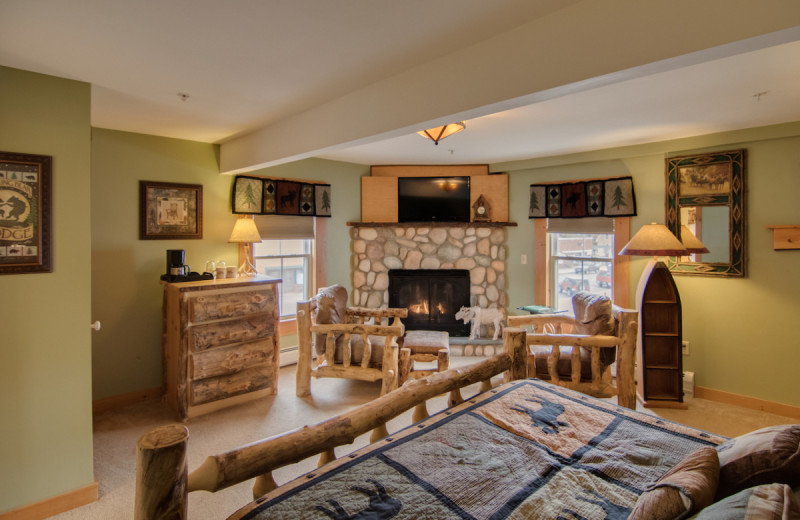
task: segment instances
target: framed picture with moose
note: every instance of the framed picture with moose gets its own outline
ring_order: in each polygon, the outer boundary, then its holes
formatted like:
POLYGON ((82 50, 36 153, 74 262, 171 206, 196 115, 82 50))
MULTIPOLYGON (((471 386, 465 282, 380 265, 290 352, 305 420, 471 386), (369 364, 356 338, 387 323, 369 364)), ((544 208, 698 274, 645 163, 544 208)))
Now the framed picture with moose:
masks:
POLYGON ((51 191, 52 181, 52 156, 47 156, 5 152, 0 152, 0 274, 12 274, 52 272, 52 237, 51 233, 52 207, 51 191))
POLYGON ((140 181, 140 239, 202 239, 202 225, 203 185, 180 184, 146 181, 140 181))

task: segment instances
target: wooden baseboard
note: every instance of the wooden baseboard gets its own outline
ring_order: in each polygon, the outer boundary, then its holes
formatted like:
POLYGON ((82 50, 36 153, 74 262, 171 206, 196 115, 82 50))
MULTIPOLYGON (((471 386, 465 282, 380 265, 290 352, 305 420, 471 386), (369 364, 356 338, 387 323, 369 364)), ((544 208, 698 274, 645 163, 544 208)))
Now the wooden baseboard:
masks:
POLYGON ((106 398, 94 400, 92 404, 93 413, 99 413, 120 408, 129 405, 154 399, 159 399, 164 395, 164 391, 162 387, 158 387, 106 398))
POLYGON ((745 408, 757 410, 775 414, 796 419, 800 419, 800 407, 769 401, 751 397, 709 388, 697 386, 694 391, 694 397, 740 406, 745 408))
POLYGON ((94 502, 98 500, 98 485, 95 481, 95 483, 19 508, 4 513, 0 513, 0 520, 42 520, 50 517, 94 502))

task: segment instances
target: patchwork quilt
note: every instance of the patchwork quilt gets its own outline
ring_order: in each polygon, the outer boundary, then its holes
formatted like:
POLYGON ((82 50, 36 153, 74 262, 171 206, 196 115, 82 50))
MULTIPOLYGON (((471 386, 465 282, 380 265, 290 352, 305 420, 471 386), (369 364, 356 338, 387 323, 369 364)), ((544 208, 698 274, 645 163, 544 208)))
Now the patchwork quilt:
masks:
POLYGON ((627 519, 639 495, 670 468, 701 446, 714 446, 727 439, 630 409, 534 379, 504 384, 329 464, 281 487, 237 512, 232 519, 534 519, 627 519))

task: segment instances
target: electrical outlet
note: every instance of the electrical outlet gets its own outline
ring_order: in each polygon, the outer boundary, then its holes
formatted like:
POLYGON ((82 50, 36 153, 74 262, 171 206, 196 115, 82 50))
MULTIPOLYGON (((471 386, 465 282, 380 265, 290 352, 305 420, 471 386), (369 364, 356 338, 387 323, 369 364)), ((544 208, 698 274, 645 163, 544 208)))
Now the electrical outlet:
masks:
POLYGON ((688 356, 689 354, 689 341, 685 340, 683 340, 682 343, 682 353, 684 356, 688 356))

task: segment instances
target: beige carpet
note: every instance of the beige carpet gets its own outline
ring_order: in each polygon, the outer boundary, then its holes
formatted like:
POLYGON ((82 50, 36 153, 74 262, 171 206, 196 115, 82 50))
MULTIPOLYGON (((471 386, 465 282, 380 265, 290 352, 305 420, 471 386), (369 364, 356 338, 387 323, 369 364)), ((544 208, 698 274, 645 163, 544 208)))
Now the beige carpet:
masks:
MULTIPOLYGON (((371 400, 379 395, 380 384, 338 379, 311 380, 313 397, 299 400, 294 393, 295 365, 281 368, 278 395, 189 420, 185 423, 190 432, 188 455, 189 470, 196 468, 207 455, 219 453, 256 440, 309 424, 314 424, 371 400)), ((167 410, 156 400, 96 416, 94 432, 94 462, 100 497, 98 502, 52 517, 61 520, 103 520, 132 518, 135 489, 136 443, 139 437, 154 427, 172 422, 167 410)), ((688 410, 644 410, 671 420, 723 435, 734 436, 768 425, 794 423, 793 419, 700 399, 691 399, 688 410)), ((251 482, 247 482, 213 494, 201 492, 189 494, 189 518, 196 520, 225 518, 251 499, 251 482)), ((280 484, 313 469, 317 460, 308 460, 297 465, 276 471, 273 477, 280 484)), ((410 412, 389 423, 389 432, 395 431, 410 424, 410 412)), ((475 357, 453 356, 452 366, 461 366, 477 361, 475 357)), ((443 409, 447 401, 442 397, 428 407, 431 413, 443 409)), ((368 433, 355 441, 353 450, 368 443, 368 433)), ((478 392, 476 385, 462 393, 466 397, 478 392)), ((340 449, 339 456, 352 450, 340 449)))

